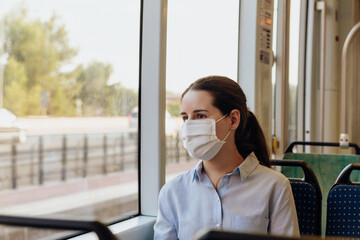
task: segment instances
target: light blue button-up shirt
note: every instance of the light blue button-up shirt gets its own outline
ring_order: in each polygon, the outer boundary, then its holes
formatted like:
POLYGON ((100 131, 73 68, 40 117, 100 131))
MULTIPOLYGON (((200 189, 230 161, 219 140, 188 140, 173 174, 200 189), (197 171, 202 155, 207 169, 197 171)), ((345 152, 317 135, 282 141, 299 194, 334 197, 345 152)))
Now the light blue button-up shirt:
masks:
POLYGON ((277 235, 300 236, 295 205, 289 180, 279 172, 261 165, 253 152, 233 172, 223 176, 217 191, 204 171, 202 161, 190 170, 178 176, 170 182, 164 185, 160 192, 159 199, 159 207, 157 220, 154 226, 154 240, 171 239, 177 239, 186 240, 191 239, 200 229, 210 228, 252 233, 268 233, 277 235))

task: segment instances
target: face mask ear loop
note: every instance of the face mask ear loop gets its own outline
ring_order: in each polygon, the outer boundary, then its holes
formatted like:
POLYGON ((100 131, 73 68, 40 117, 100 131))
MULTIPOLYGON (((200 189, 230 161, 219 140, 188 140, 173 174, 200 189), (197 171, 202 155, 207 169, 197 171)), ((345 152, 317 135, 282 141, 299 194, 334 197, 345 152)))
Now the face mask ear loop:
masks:
POLYGON ((215 121, 216 123, 220 121, 225 118, 228 114, 225 114, 225 115, 221 117, 221 118, 215 121))
POLYGON ((221 142, 227 143, 225 141, 230 134, 231 132, 231 130, 230 130, 223 140, 221 142))

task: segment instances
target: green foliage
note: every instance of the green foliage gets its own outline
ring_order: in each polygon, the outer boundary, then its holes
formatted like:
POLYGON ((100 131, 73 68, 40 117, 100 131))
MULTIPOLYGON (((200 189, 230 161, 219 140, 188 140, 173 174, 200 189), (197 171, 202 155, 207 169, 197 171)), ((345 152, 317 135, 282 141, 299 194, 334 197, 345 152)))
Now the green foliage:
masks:
POLYGON ((19 115, 24 115, 26 110, 26 101, 25 97, 27 92, 26 87, 27 81, 27 77, 25 67, 23 64, 17 61, 12 57, 10 57, 6 66, 4 73, 4 97, 5 101, 3 106, 8 109, 11 109, 14 114, 19 115))
POLYGON ((85 116, 101 115, 120 116, 127 115, 131 110, 133 108, 138 105, 138 94, 132 90, 122 87, 119 83, 112 85, 107 85, 108 80, 112 72, 112 65, 107 64, 96 61, 92 61, 87 67, 82 69, 82 71, 77 80, 77 81, 82 87, 80 93, 80 97, 83 104, 83 112, 85 116))
POLYGON ((10 12, 4 17, 5 35, 4 51, 8 57, 4 72, 4 106, 18 116, 33 115, 74 116, 81 114, 88 116, 99 115, 127 115, 138 103, 138 97, 136 92, 122 87, 118 84, 107 86, 108 81, 113 70, 111 65, 94 60, 85 67, 79 64, 74 70, 65 73, 61 72, 61 68, 70 62, 77 54, 78 50, 70 46, 66 27, 59 21, 59 17, 54 14, 48 21, 30 18, 26 9, 22 7, 10 12), (80 101, 80 106, 75 106, 80 101))
POLYGON ((112 103, 110 106, 111 106, 114 115, 122 115, 124 116, 130 114, 133 108, 134 109, 137 105, 138 107, 138 94, 134 91, 130 89, 124 88, 119 84, 116 84, 111 86, 112 90, 114 93, 111 98, 109 98, 112 103))
POLYGON ((37 86, 32 87, 29 89, 28 89, 26 97, 26 104, 25 115, 41 115, 45 113, 46 109, 42 108, 40 104, 39 103, 41 96, 42 89, 39 85, 35 85, 37 86))
POLYGON ((169 105, 168 103, 167 110, 169 112, 172 117, 179 117, 180 111, 180 107, 181 105, 180 100, 176 100, 172 101, 169 105))
POLYGON ((42 114, 57 115, 62 114, 69 115, 73 111, 71 105, 75 105, 71 101, 73 92, 60 92, 64 85, 71 85, 69 79, 64 75, 59 73, 61 68, 67 61, 72 59, 78 53, 75 49, 70 47, 67 40, 67 34, 64 25, 59 24, 58 17, 54 15, 49 21, 42 22, 38 19, 32 20, 28 17, 27 10, 22 8, 15 13, 11 12, 4 18, 5 28, 5 39, 4 50, 9 56, 7 64, 5 65, 4 84, 4 104, 6 108, 18 115, 37 115, 42 114), (43 98, 42 92, 48 92, 50 99, 46 102, 43 98), (62 104, 71 104, 63 108, 58 107, 62 104))
POLYGON ((84 111, 85 115, 92 115, 94 114, 99 115, 103 115, 104 109, 108 108, 107 107, 107 97, 109 93, 109 89, 107 83, 112 71, 112 65, 102 63, 97 61, 92 61, 87 67, 83 69, 80 75, 77 80, 82 86, 80 97, 84 105, 84 111))

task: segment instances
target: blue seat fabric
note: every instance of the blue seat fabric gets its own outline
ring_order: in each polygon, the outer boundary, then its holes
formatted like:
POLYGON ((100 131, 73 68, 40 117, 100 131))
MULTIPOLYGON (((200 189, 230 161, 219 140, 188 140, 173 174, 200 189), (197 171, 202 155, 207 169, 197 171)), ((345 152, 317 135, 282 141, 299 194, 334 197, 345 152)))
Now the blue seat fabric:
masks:
POLYGON ((326 236, 334 236, 351 237, 360 238, 360 185, 336 185, 329 193, 327 203, 327 217, 326 236))
POLYGON ((297 213, 300 231, 301 235, 316 235, 317 207, 317 198, 316 193, 314 187, 310 184, 306 182, 294 181, 290 181, 294 197, 297 213))

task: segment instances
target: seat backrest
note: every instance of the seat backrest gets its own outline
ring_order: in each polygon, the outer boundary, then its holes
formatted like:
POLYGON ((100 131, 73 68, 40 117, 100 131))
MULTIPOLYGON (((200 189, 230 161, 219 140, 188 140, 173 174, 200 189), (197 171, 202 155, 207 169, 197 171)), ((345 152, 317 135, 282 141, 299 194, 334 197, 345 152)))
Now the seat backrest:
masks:
POLYGON ((278 166, 297 167, 302 169, 305 177, 301 179, 289 178, 295 202, 297 213, 300 231, 300 235, 321 235, 321 207, 322 197, 320 187, 314 173, 311 169, 308 164, 303 161, 299 160, 272 160, 269 162, 273 165, 278 166))
POLYGON ((356 163, 352 163, 347 166, 340 174, 335 183, 329 192, 327 200, 327 210, 326 233, 327 236, 338 236, 356 238, 360 238, 360 183, 356 182, 351 182, 350 175, 353 170, 360 170, 360 164, 356 163))
MULTIPOLYGON (((327 195, 334 183, 334 180, 338 177, 340 172, 350 163, 360 163, 360 155, 342 155, 320 154, 298 153, 287 153, 283 155, 283 159, 300 160, 304 160, 311 168, 315 174, 319 182, 322 194, 324 200, 322 204, 322 232, 325 233, 327 205, 327 195)), ((285 176, 290 177, 302 177, 302 173, 300 169, 296 168, 285 167, 280 170, 285 176)), ((360 180, 360 171, 352 174, 353 179, 360 180)))
MULTIPOLYGON (((221 230, 209 229, 202 229, 194 235, 193 240, 300 240, 300 238, 290 237, 271 235, 258 234, 252 233, 253 234, 248 233, 234 232, 221 230)), ((314 239, 312 240, 316 240, 318 239, 314 239)))

